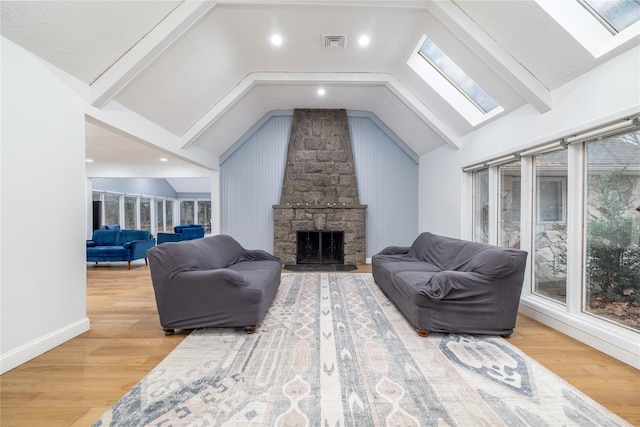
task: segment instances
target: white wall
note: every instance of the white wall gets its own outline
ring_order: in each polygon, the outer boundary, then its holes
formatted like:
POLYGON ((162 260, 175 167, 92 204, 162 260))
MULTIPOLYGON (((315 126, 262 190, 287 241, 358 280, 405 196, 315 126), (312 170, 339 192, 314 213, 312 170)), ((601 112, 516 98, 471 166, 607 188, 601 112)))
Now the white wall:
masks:
POLYGON ((420 224, 420 230, 456 237, 466 237, 463 232, 470 217, 462 200, 469 199, 464 192, 462 167, 513 152, 522 148, 554 140, 640 111, 640 47, 635 47, 553 92, 553 109, 543 115, 528 105, 485 126, 461 139, 459 151, 445 146, 420 158, 420 224))
POLYGON ((2 137, 0 149, 1 176, 0 233, 1 237, 0 264, 0 372, 5 372, 89 329, 89 321, 86 315, 86 285, 85 238, 86 204, 84 149, 84 101, 65 85, 38 59, 6 39, 1 38, 2 76, 2 137))

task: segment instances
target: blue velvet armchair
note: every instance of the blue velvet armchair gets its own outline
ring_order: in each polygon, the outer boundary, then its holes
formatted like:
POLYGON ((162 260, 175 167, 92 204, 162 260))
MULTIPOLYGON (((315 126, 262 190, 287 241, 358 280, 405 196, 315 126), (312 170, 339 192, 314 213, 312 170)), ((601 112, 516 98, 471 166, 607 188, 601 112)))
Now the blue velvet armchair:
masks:
POLYGON ((197 224, 189 224, 187 225, 183 225, 175 226, 174 229, 175 233, 169 233, 159 232, 157 236, 157 243, 160 244, 167 242, 176 242, 201 238, 203 238, 205 234, 204 226, 197 224))
POLYGON ((128 230, 110 229, 108 230, 94 230, 91 240, 87 240, 86 254, 87 262, 104 262, 127 261, 129 270, 131 265, 131 260, 144 259, 147 264, 147 250, 155 246, 156 242, 148 230, 128 230))

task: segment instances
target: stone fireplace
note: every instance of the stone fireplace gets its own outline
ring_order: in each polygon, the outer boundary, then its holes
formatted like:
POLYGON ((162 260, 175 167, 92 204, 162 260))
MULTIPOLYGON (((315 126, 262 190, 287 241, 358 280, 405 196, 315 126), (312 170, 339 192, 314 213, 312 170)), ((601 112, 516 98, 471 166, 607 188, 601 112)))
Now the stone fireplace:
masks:
POLYGON ((360 203, 346 110, 295 109, 288 148, 282 191, 279 205, 274 205, 274 254, 282 259, 284 264, 298 264, 298 232, 324 232, 341 232, 342 258, 345 264, 357 265, 366 263, 366 206, 360 203))

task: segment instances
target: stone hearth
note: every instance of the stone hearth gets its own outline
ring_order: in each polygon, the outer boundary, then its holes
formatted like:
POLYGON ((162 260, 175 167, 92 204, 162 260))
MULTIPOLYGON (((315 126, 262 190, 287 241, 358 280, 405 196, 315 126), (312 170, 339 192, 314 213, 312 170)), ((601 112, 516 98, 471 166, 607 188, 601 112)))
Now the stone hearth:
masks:
POLYGON ((346 110, 327 110, 295 109, 289 143, 280 203, 274 206, 274 254, 282 259, 285 264, 296 264, 296 231, 344 231, 344 264, 364 264, 366 260, 366 205, 360 204, 356 177, 347 119, 346 110))

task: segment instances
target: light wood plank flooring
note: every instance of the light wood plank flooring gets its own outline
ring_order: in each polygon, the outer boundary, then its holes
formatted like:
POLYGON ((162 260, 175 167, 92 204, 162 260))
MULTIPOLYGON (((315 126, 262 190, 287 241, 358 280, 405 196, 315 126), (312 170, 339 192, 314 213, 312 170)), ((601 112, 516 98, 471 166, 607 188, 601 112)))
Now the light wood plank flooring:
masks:
MULTIPOLYGON (((135 261, 128 272, 125 264, 102 264, 98 267, 88 264, 87 279, 87 310, 91 323, 91 330, 0 376, 1 400, 0 425, 4 427, 21 426, 89 426, 167 355, 188 333, 182 332, 166 338, 160 329, 148 267, 141 261, 135 261)), ((603 405, 635 425, 640 425, 640 372, 520 314, 516 330, 509 340, 536 360, 603 405)), ((370 265, 359 267, 358 272, 370 272, 370 265)))

